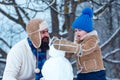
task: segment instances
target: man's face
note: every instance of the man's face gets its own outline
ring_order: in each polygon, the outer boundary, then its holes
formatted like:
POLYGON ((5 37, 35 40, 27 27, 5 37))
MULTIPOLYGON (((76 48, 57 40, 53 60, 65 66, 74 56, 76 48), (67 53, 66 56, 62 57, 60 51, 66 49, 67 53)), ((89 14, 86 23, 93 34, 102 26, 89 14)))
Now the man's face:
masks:
POLYGON ((40 30, 41 38, 48 37, 49 37, 48 29, 45 29, 41 31, 40 30))
POLYGON ((40 48, 45 51, 49 49, 49 36, 48 29, 47 29, 40 31, 40 32, 42 40, 41 38, 41 44, 40 48))

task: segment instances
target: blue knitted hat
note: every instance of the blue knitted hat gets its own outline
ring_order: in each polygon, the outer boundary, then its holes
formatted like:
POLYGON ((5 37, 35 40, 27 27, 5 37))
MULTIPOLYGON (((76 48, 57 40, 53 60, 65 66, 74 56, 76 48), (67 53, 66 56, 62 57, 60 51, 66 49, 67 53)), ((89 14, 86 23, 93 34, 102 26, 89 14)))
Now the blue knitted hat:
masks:
POLYGON ((86 8, 82 10, 82 14, 73 22, 72 27, 73 31, 75 28, 82 30, 83 30, 87 32, 91 32, 93 29, 93 24, 92 20, 93 14, 93 10, 90 8, 86 8))

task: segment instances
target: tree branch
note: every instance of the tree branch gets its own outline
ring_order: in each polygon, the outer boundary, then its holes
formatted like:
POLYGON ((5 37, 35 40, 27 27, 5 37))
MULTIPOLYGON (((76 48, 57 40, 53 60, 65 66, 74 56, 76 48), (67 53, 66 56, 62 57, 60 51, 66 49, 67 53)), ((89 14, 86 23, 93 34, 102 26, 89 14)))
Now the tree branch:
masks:
POLYGON ((9 19, 13 21, 14 22, 15 22, 19 24, 25 29, 26 24, 24 22, 20 23, 22 22, 19 22, 19 20, 13 17, 0 8, 0 12, 9 19))
POLYGON ((48 6, 46 8, 39 10, 26 7, 24 7, 22 8, 28 9, 32 11, 39 12, 44 12, 46 10, 55 3, 55 0, 51 0, 53 1, 49 4, 45 1, 42 2, 45 2, 48 6))
POLYGON ((91 0, 90 0, 91 2, 97 4, 98 6, 102 6, 102 4, 100 3, 95 2, 97 1, 91 0))
POLYGON ((19 11, 19 8, 18 8, 16 3, 15 0, 13 0, 14 6, 15 9, 18 16, 18 19, 17 20, 19 24, 23 26, 24 30, 27 29, 25 27, 26 25, 23 20, 22 16, 19 11))
POLYGON ((5 16, 11 20, 17 23, 18 23, 17 19, 11 16, 3 10, 0 8, 0 12, 5 16))
POLYGON ((4 39, 0 37, 0 39, 5 45, 6 43, 6 47, 7 45, 10 49, 11 47, 4 39))
POLYGON ((0 58, 0 63, 6 63, 6 59, 2 58, 0 58))
POLYGON ((115 49, 115 50, 111 52, 104 55, 103 57, 104 59, 110 56, 111 55, 115 54, 116 52, 120 51, 120 49, 115 49))
POLYGON ((120 31, 120 26, 111 37, 100 46, 100 47, 102 50, 105 49, 106 46, 113 40, 114 40, 117 35, 119 35, 120 31))
POLYGON ((103 58, 104 61, 110 63, 116 64, 120 64, 120 61, 118 60, 108 59, 106 58, 112 55, 117 53, 116 52, 120 51, 120 49, 115 49, 115 50, 111 52, 104 55, 103 58))
POLYGON ((7 3, 3 1, 1 2, 0 3, 0 4, 5 5, 13 5, 13 3, 11 2, 7 3))
POLYGON ((94 12, 95 17, 96 16, 100 14, 105 11, 106 7, 107 9, 111 4, 111 3, 115 1, 116 0, 111 0, 108 2, 97 10, 98 11, 94 12))
POLYGON ((24 11, 26 10, 22 9, 24 8, 18 7, 26 17, 28 21, 29 19, 30 21, 30 19, 27 12, 24 11))
POLYGON ((2 58, 6 58, 7 54, 4 50, 3 52, 3 49, 0 48, 0 53, 2 56, 2 58))

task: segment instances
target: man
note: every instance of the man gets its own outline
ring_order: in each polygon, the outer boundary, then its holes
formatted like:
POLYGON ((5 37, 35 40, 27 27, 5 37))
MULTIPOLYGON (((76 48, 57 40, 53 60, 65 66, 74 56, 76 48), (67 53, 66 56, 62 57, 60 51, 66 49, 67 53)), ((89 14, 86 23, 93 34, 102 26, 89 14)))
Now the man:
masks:
POLYGON ((5 70, 3 76, 3 80, 39 80, 42 76, 41 71, 43 64, 47 58, 47 53, 46 55, 48 48, 49 50, 49 38, 48 29, 48 25, 44 20, 38 19, 32 19, 32 21, 31 19, 27 25, 26 24, 26 29, 29 37, 21 41, 12 47, 12 48, 8 54, 7 59, 5 70))

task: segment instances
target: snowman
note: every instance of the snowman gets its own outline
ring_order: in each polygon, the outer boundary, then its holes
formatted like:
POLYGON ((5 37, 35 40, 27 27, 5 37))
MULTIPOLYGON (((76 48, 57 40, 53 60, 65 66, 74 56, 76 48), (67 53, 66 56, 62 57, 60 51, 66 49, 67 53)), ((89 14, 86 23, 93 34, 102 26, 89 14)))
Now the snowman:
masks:
POLYGON ((52 44, 51 43, 49 52, 50 58, 47 60, 46 61, 43 66, 41 71, 42 71, 43 78, 40 80, 73 80, 73 71, 71 63, 65 58, 65 55, 66 51, 59 50, 55 49, 54 45, 52 44))

